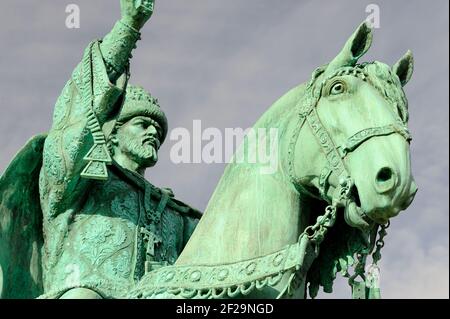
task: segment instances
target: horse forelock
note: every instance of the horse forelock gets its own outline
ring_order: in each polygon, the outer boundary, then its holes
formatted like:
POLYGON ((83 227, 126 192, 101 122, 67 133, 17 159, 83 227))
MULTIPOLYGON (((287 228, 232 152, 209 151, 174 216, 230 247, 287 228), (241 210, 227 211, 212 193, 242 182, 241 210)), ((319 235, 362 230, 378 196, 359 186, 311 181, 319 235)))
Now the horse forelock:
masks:
POLYGON ((360 66, 368 76, 368 82, 377 89, 380 94, 389 102, 405 124, 408 122, 409 117, 408 106, 408 102, 401 83, 397 75, 394 74, 389 66, 383 63, 376 61, 362 64, 360 66))
POLYGON ((337 76, 350 75, 354 76, 368 83, 378 91, 382 97, 386 99, 393 108, 396 114, 398 114, 403 123, 406 124, 409 118, 408 102, 399 78, 391 69, 388 65, 378 61, 371 62, 366 62, 352 66, 343 66, 339 68, 334 72, 328 75, 325 78, 321 75, 324 75, 328 64, 318 68, 313 72, 311 81, 309 82, 305 96, 307 96, 309 91, 309 95, 314 98, 313 104, 315 105, 320 97, 322 88, 324 83, 337 76))

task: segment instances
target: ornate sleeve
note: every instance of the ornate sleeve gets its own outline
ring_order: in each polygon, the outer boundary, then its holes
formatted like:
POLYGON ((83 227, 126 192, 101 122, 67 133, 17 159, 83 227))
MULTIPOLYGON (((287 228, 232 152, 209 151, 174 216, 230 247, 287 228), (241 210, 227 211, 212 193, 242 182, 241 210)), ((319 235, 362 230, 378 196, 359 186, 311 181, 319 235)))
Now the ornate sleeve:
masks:
POLYGON ((127 78, 127 70, 131 56, 131 51, 136 47, 136 43, 140 38, 141 33, 119 20, 110 33, 102 40, 91 43, 86 50, 82 61, 75 69, 70 80, 66 84, 55 106, 52 127, 44 145, 43 164, 40 177, 40 185, 41 203, 44 215, 53 216, 81 203, 84 193, 88 187, 89 180, 80 176, 96 179, 107 179, 107 171, 105 163, 111 160, 106 145, 105 132, 112 128, 107 126, 112 123, 120 110, 127 78))
POLYGON ((101 43, 101 49, 106 65, 109 78, 112 83, 115 83, 118 78, 123 74, 132 56, 131 54, 132 50, 136 48, 137 41, 140 40, 140 32, 123 22, 119 20, 115 25, 111 32, 105 37, 101 43))
POLYGON ((81 205, 83 196, 89 185, 89 180, 81 178, 80 175, 86 166, 85 157, 101 136, 104 140, 102 126, 120 107, 123 88, 112 84, 108 76, 107 69, 100 48, 100 42, 94 41, 86 50, 82 61, 75 69, 71 78, 66 84, 56 103, 53 118, 53 124, 44 145, 43 160, 39 184, 42 209, 45 217, 49 218, 69 209, 77 209, 77 205, 81 205))

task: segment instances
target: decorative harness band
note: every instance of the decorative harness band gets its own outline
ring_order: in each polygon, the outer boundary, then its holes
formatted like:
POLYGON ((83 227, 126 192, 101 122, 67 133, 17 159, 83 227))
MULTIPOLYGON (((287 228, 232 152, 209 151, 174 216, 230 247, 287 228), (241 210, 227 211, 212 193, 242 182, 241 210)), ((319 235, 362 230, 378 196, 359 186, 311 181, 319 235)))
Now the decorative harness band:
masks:
POLYGON ((315 253, 307 236, 303 235, 298 242, 274 253, 264 256, 233 263, 214 265, 177 265, 164 267, 146 274, 142 280, 128 297, 142 299, 151 298, 166 293, 180 296, 184 298, 204 299, 231 298, 241 295, 247 295, 255 289, 262 289, 267 286, 274 286, 279 283, 285 273, 290 270, 303 272, 304 276, 310 265, 305 264, 305 256, 315 253))
POLYGON ((397 133, 399 134, 409 142, 412 140, 410 133, 404 125, 396 124, 390 124, 385 126, 370 128, 365 129, 358 132, 349 138, 346 143, 339 147, 338 148, 339 153, 341 154, 341 158, 344 158, 348 153, 353 151, 366 141, 373 137, 382 136, 386 136, 397 133))

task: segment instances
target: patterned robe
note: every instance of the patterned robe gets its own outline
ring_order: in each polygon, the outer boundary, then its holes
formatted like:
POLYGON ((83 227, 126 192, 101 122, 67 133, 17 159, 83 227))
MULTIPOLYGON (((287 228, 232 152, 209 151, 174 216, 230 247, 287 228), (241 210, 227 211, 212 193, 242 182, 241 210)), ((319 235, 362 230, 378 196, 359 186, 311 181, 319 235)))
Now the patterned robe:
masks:
POLYGON ((43 214, 44 245, 42 252, 44 297, 58 297, 67 290, 76 287, 85 287, 95 291, 105 298, 120 298, 139 281, 145 272, 175 262, 201 216, 199 212, 173 198, 172 192, 154 187, 142 177, 123 168, 115 163, 108 167, 108 181, 96 181, 79 178, 85 164, 82 159, 94 143, 88 127, 88 110, 85 102, 93 89, 94 102, 93 110, 103 128, 119 113, 124 89, 109 82, 99 43, 95 41, 85 53, 83 59, 64 88, 56 104, 52 127, 45 141, 43 152, 43 161, 39 183, 40 200, 43 214))

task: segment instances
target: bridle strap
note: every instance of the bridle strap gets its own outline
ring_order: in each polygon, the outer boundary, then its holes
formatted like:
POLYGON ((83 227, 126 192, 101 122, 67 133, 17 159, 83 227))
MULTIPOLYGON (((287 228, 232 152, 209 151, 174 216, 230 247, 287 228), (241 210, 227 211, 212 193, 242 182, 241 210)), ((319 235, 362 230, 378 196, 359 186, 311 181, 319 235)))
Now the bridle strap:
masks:
POLYGON ((341 157, 339 152, 332 139, 324 126, 320 120, 315 106, 307 116, 306 119, 313 132, 314 136, 316 137, 327 160, 329 165, 329 168, 339 176, 340 175, 345 172, 347 172, 344 161, 341 157))
POLYGON ((412 138, 408 130, 404 125, 396 124, 389 124, 389 125, 364 129, 356 133, 347 140, 343 145, 338 147, 338 151, 340 154, 340 156, 343 160, 347 154, 357 149, 361 145, 365 142, 374 137, 381 136, 386 136, 397 133, 401 135, 409 143, 412 139, 412 138))
MULTIPOLYGON (((289 174, 293 183, 300 191, 313 197, 317 197, 317 195, 313 194, 303 186, 296 176, 294 168, 295 147, 299 134, 305 123, 308 123, 314 135, 319 143, 324 154, 328 162, 327 166, 323 168, 321 174, 319 182, 319 192, 321 198, 327 200, 327 191, 329 184, 329 179, 332 175, 336 176, 337 181, 339 181, 340 177, 347 178, 349 175, 339 151, 326 129, 320 120, 316 108, 320 95, 315 96, 311 91, 307 91, 308 96, 300 107, 299 120, 293 134, 289 148, 288 161, 289 174)), ((321 92, 321 87, 318 91, 321 92)))
POLYGON ((321 148, 328 162, 328 166, 324 167, 321 172, 319 179, 319 192, 321 197, 327 199, 327 190, 329 186, 329 179, 334 175, 338 183, 341 178, 351 177, 345 163, 345 158, 347 154, 355 150, 364 143, 374 137, 381 136, 387 136, 393 134, 400 134, 408 143, 413 139, 406 127, 397 123, 384 126, 364 129, 351 136, 342 146, 336 147, 331 137, 319 118, 316 107, 312 107, 306 115, 306 121, 309 125, 321 148))

